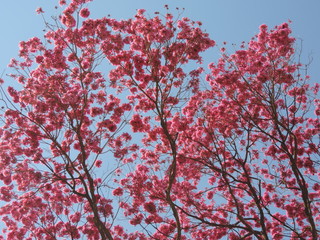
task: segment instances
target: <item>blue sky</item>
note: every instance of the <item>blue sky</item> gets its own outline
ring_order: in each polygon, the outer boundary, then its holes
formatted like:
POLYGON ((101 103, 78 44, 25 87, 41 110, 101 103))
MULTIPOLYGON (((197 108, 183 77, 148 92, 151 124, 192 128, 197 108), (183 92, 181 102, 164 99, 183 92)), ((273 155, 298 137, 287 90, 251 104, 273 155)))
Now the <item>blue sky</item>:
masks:
MULTIPOLYGON (((239 43, 242 41, 248 41, 252 36, 258 32, 258 26, 264 23, 272 27, 288 20, 292 20, 293 36, 303 40, 303 60, 306 62, 310 56, 313 60, 309 73, 312 77, 314 81, 319 81, 320 75, 319 64, 320 66, 320 45, 319 41, 320 35, 320 16, 319 12, 320 6, 320 1, 316 0, 303 1, 299 0, 195 0, 120 0, 114 1, 110 0, 94 0, 89 6, 93 16, 101 16, 111 14, 111 17, 118 19, 123 19, 131 17, 135 14, 136 9, 143 8, 147 10, 150 15, 156 11, 165 12, 164 5, 168 3, 173 13, 177 13, 175 7, 185 8, 183 15, 195 20, 199 20, 203 22, 203 27, 218 44, 226 40, 229 43, 239 43)), ((17 55, 19 41, 35 36, 42 37, 44 26, 43 21, 40 15, 36 15, 35 9, 40 6, 45 10, 47 18, 53 15, 59 11, 54 9, 54 5, 58 5, 58 0, 11 0, 1 2, 2 13, 0 15, 0 24, 2 35, 0 39, 0 74, 4 71, 8 73, 6 67, 10 59, 17 55)), ((212 53, 212 57, 209 52, 205 57, 216 59, 216 54, 212 53)), ((228 52, 232 52, 231 48, 228 52)))

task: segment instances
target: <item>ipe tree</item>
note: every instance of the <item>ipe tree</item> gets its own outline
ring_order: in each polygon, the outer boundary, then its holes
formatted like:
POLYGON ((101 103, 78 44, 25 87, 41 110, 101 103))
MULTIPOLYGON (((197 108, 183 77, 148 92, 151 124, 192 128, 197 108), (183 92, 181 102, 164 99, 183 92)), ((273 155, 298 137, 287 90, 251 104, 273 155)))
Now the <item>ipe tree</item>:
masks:
POLYGON ((2 239, 45 239, 49 240, 68 239, 142 239, 262 239, 320 239, 320 177, 319 164, 320 102, 317 98, 319 84, 312 84, 295 52, 295 42, 288 23, 284 23, 270 30, 263 24, 259 33, 232 54, 222 47, 220 60, 203 67, 201 53, 216 45, 201 28, 201 23, 185 18, 177 18, 170 14, 147 17, 142 9, 131 19, 119 21, 108 17, 97 19, 89 18, 88 0, 73 0, 69 3, 60 0, 64 12, 52 22, 46 22, 47 30, 42 39, 35 37, 20 43, 19 58, 11 61, 10 66, 15 71, 11 75, 21 86, 2 91, 3 112, 0 133, 0 198, 2 202, 0 209, 3 223, 2 239))

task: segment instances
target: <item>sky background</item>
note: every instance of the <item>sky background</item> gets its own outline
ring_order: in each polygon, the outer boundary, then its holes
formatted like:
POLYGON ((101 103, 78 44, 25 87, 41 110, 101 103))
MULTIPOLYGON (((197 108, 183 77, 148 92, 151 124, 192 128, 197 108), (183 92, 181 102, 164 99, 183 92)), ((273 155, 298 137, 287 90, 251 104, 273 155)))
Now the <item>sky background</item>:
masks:
MULTIPOLYGON (((237 44, 243 41, 249 41, 252 36, 258 33, 258 29, 261 24, 266 24, 271 28, 284 22, 290 19, 292 22, 293 36, 302 41, 302 59, 306 64, 311 58, 313 60, 309 69, 309 73, 314 81, 318 82, 320 78, 320 13, 319 15, 320 4, 319 0, 242 0, 118 0, 114 1, 110 0, 95 0, 88 5, 93 17, 101 17, 110 14, 112 18, 123 19, 133 17, 137 9, 143 8, 152 16, 155 11, 167 13, 163 6, 168 4, 173 14, 177 15, 176 7, 185 8, 182 15, 198 21, 203 21, 203 27, 218 44, 224 41, 237 44)), ((26 40, 34 36, 40 37, 43 35, 44 23, 41 15, 37 15, 34 10, 38 7, 42 7, 46 13, 45 15, 47 19, 60 12, 61 8, 55 9, 54 6, 58 4, 58 0, 11 0, 9 1, 2 1, 1 5, 0 24, 2 35, 0 39, 0 73, 8 73, 7 65, 12 57, 16 56, 18 52, 18 43, 22 40, 26 40)), ((218 56, 217 52, 208 52, 205 57, 210 60, 216 60, 218 56)), ((228 52, 233 52, 231 45, 228 52)), ((11 80, 3 76, 7 82, 11 80)), ((296 46, 300 48, 300 42, 296 46)))

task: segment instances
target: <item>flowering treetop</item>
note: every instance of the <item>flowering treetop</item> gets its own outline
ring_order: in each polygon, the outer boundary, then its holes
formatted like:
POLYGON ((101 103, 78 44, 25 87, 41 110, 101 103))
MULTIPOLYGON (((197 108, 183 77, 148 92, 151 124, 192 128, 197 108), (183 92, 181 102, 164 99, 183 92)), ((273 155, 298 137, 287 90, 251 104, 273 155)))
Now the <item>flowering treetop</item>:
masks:
MULTIPOLYGON (((5 225, 1 239, 223 239, 318 239, 320 218, 319 131, 320 102, 317 98, 318 85, 309 84, 309 77, 302 74, 302 65, 295 61, 294 40, 288 22, 269 30, 266 25, 260 26, 260 33, 233 54, 228 54, 225 48, 221 49, 221 59, 205 68, 200 54, 216 44, 201 28, 201 23, 185 18, 177 19, 170 14, 147 17, 144 10, 139 10, 133 18, 119 21, 108 17, 92 20, 88 6, 89 0, 75 0, 68 2, 59 0, 64 10, 54 23, 47 23, 48 30, 42 40, 36 37, 20 43, 19 59, 13 59, 9 65, 17 72, 11 75, 22 86, 21 91, 9 86, 8 96, 3 92, 2 99, 5 105, 0 132, 0 180, 4 183, 0 188, 0 199, 6 203, 0 208, 0 214, 5 225)), ((43 10, 38 8, 37 12, 43 14, 43 10)))

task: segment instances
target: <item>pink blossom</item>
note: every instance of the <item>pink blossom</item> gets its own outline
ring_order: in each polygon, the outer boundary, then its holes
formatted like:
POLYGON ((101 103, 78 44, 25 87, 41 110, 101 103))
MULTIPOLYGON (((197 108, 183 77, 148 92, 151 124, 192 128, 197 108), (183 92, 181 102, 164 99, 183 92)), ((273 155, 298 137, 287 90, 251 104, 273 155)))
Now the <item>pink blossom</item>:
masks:
POLYGON ((144 204, 144 208, 147 212, 151 213, 155 213, 156 211, 156 207, 154 203, 152 202, 148 202, 144 204))
POLYGON ((99 168, 101 167, 102 163, 102 161, 100 160, 96 160, 95 162, 95 166, 99 168))
POLYGON ((122 196, 123 194, 123 189, 119 187, 115 189, 114 188, 113 192, 112 192, 114 196, 122 196))
POLYGON ((84 18, 85 18, 89 17, 90 13, 89 9, 88 8, 84 8, 80 10, 80 16, 84 18))
POLYGON ((36 9, 37 14, 39 14, 44 13, 43 9, 40 7, 36 9))

